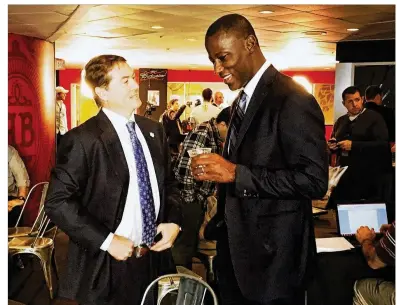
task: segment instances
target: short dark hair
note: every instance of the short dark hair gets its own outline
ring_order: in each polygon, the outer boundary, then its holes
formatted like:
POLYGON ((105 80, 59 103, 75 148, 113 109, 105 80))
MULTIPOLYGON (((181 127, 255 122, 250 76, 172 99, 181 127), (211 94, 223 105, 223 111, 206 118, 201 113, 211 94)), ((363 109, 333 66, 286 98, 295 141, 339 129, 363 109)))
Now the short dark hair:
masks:
POLYGON ((361 97, 361 93, 359 88, 355 86, 352 86, 348 87, 343 91, 342 96, 343 101, 344 101, 347 94, 356 94, 354 93, 359 92, 361 97))
POLYGON ((206 40, 210 37, 216 34, 221 31, 226 32, 233 31, 237 33, 246 38, 250 35, 254 36, 258 43, 258 39, 255 33, 254 29, 251 24, 244 16, 237 14, 229 14, 219 18, 215 22, 211 24, 206 33, 205 38, 206 40))
POLYGON ((205 101, 209 101, 211 99, 212 95, 212 90, 209 88, 207 88, 202 91, 202 96, 204 100, 205 101))
POLYGON ((93 58, 86 64, 85 69, 85 80, 87 85, 91 87, 96 104, 100 107, 102 103, 101 99, 99 97, 95 92, 95 88, 98 87, 107 88, 111 79, 108 73, 113 69, 115 65, 126 62, 126 59, 120 56, 116 55, 101 55, 93 58))
POLYGON ((220 124, 218 123, 224 122, 229 126, 230 121, 231 117, 231 106, 224 108, 218 115, 216 118, 216 123, 220 124))
POLYGON ((382 90, 379 86, 375 85, 371 85, 366 88, 365 95, 365 99, 368 100, 372 100, 378 95, 382 96, 382 90))

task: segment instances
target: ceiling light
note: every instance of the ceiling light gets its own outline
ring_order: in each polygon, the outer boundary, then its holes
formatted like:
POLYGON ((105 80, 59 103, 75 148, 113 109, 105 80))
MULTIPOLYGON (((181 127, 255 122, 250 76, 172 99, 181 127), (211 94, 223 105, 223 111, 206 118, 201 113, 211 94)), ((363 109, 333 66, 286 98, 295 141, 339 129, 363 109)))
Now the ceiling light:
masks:
POLYGON ((359 29, 357 28, 350 28, 346 30, 352 32, 359 31, 359 29))
POLYGON ((194 38, 188 38, 185 40, 193 42, 197 40, 194 38))
POLYGON ((323 35, 327 35, 327 32, 323 31, 307 31, 303 33, 307 36, 316 36, 323 35))
POLYGON ((262 10, 264 11, 259 11, 260 14, 270 14, 275 12, 268 10, 262 10))
POLYGON ((159 25, 155 25, 150 28, 154 29, 162 29, 163 27, 159 25))

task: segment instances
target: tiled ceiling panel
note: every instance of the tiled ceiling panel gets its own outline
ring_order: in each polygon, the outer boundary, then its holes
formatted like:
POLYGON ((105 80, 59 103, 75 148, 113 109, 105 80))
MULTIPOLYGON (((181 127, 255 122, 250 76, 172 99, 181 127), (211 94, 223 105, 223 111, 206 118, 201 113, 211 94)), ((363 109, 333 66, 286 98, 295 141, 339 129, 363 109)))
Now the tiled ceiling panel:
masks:
POLYGON ((269 58, 297 57, 297 61, 290 65, 300 67, 303 57, 288 55, 291 50, 306 54, 305 59, 309 62, 312 57, 317 67, 320 60, 314 60, 317 55, 328 60, 324 65, 328 67, 334 65, 336 42, 343 40, 382 39, 395 37, 395 6, 391 5, 257 5, 253 4, 225 5, 117 5, 107 4, 105 5, 8 5, 8 32, 48 39, 56 42, 56 56, 63 58, 69 63, 83 65, 91 56, 103 53, 116 53, 131 59, 145 67, 185 68, 193 63, 199 68, 212 69, 204 45, 205 34, 210 24, 220 17, 233 13, 240 14, 248 18, 255 30, 261 47, 269 58), (358 28, 359 32, 348 32, 347 28, 358 28), (260 11, 273 11, 269 14, 261 14, 260 11), (164 28, 153 29, 156 24, 164 28))

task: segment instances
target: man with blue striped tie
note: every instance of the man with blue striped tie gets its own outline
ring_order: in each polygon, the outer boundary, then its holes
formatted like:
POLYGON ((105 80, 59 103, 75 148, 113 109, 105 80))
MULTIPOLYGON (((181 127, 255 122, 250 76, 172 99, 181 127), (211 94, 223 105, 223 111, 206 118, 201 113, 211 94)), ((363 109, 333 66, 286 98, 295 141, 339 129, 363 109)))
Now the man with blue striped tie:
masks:
POLYGON ((316 251, 312 219, 311 198, 322 198, 327 189, 328 173, 324 119, 321 109, 313 96, 287 76, 277 71, 263 55, 253 27, 245 17, 235 14, 220 17, 208 28, 205 38, 205 46, 215 71, 232 90, 242 89, 233 107, 229 131, 222 157, 216 154, 205 154, 194 157, 191 163, 194 179, 219 182, 217 214, 213 219, 217 222, 215 226, 208 224, 208 228, 214 228, 218 234, 211 234, 218 237, 216 266, 221 300, 223 305, 299 305, 304 303, 304 290, 316 251))
POLYGON ((161 273, 175 272, 170 249, 180 230, 181 217, 179 189, 171 171, 167 140, 161 124, 144 117, 134 114, 141 104, 139 97, 139 88, 135 80, 134 70, 129 66, 124 58, 114 55, 101 55, 90 60, 85 68, 85 80, 92 89, 95 101, 101 109, 97 115, 69 132, 64 137, 59 148, 56 165, 52 172, 48 193, 45 204, 45 211, 53 222, 57 225, 70 237, 68 259, 68 272, 61 282, 59 293, 61 297, 77 300, 79 304, 90 305, 139 305, 147 285, 161 273))

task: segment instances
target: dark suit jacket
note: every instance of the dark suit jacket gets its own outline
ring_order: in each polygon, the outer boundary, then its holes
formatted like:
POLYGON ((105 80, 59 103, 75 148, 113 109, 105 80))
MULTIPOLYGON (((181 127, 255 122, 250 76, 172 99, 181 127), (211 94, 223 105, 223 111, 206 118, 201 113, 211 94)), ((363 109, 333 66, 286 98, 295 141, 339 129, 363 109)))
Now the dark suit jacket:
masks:
MULTIPOLYGON (((97 115, 78 127, 66 133, 62 140, 57 156, 57 164, 52 171, 49 187, 45 204, 45 210, 52 221, 70 237, 68 256, 68 269, 59 291, 60 296, 84 302, 92 302, 99 298, 105 298, 111 293, 109 285, 110 277, 118 274, 112 274, 111 262, 112 256, 99 248, 110 232, 114 232, 120 223, 123 214, 129 183, 129 174, 127 164, 119 138, 112 124, 101 110, 97 115)), ((158 223, 165 222, 181 223, 180 202, 179 191, 170 170, 170 162, 167 142, 161 124, 140 116, 135 115, 136 123, 142 131, 148 145, 153 161, 159 188, 161 202, 158 223), (153 133, 154 137, 150 137, 149 133, 153 133)), ((166 256, 171 255, 170 251, 165 251, 155 255, 156 261, 167 262, 166 256)))
POLYGON ((376 103, 372 102, 366 102, 365 104, 365 108, 370 109, 379 113, 383 118, 386 124, 388 131, 389 138, 389 142, 395 142, 395 116, 394 109, 378 105, 376 103))
POLYGON ((347 156, 342 155, 340 150, 336 151, 339 165, 349 167, 340 180, 331 197, 337 200, 351 200, 370 199, 378 196, 378 182, 381 175, 391 170, 392 165, 391 160, 392 160, 390 148, 388 142, 388 130, 385 122, 380 114, 370 109, 367 109, 351 122, 347 114, 338 118, 334 125, 331 137, 334 137, 337 141, 346 140, 352 140, 352 146, 347 156))
MULTIPOLYGON (((328 171, 324 118, 320 108, 314 97, 290 78, 278 72, 274 67, 270 66, 261 77, 248 106, 238 135, 235 152, 229 155, 225 146, 224 156, 237 165, 235 183, 220 185, 218 211, 225 214, 231 257, 237 282, 244 296, 248 299, 264 303, 274 299, 290 296, 295 288, 300 288, 307 275, 307 269, 313 261, 316 252, 311 207, 311 198, 322 198, 327 189, 328 171)), ((230 131, 226 143, 229 143, 230 131)))

